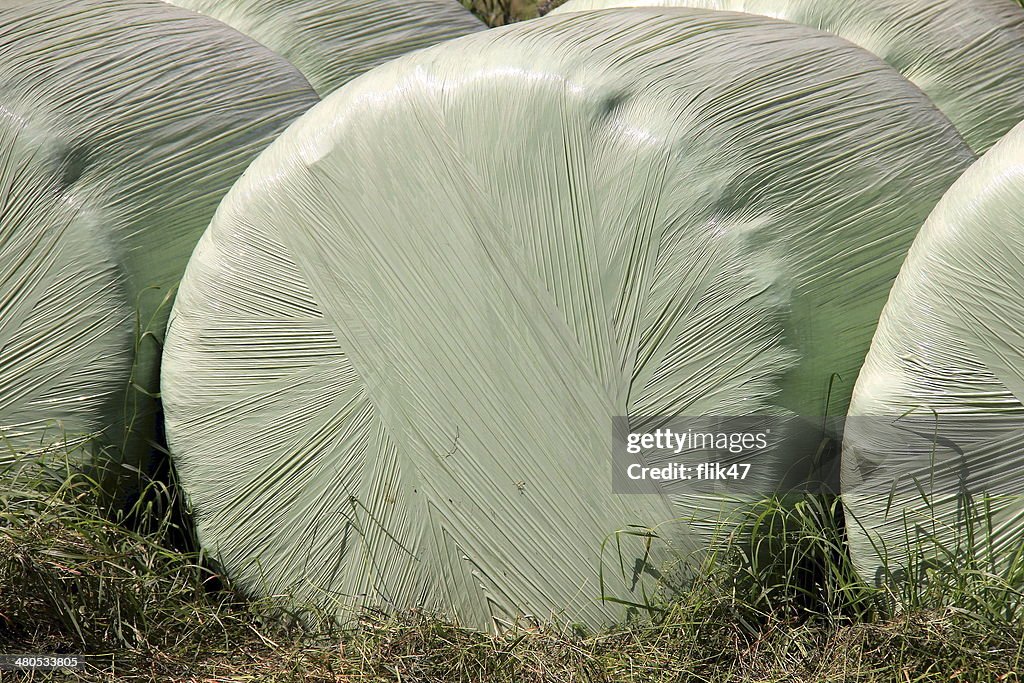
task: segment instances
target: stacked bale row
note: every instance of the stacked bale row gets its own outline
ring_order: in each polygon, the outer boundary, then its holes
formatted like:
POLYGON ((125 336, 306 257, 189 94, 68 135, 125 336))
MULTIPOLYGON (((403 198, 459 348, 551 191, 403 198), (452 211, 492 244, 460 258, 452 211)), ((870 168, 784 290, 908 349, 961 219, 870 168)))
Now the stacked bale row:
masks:
MULTIPOLYGON (((225 24, 157 0, 36 0, 0 5, 0 150, 5 161, 0 250, 0 470, 44 453, 82 450, 102 454, 96 464, 116 462, 145 467, 158 426, 155 401, 161 345, 174 291, 193 248, 225 193, 259 152, 320 98, 291 62, 225 24)), ((300 19, 282 22, 267 44, 297 47, 283 52, 305 67, 303 45, 356 41, 363 55, 374 45, 373 60, 358 60, 342 54, 335 62, 334 86, 403 51, 483 28, 454 2, 423 1, 447 20, 442 26, 430 14, 413 14, 408 3, 391 0, 372 3, 377 22, 364 10, 355 20, 355 1, 291 2, 282 7, 300 19), (313 21, 319 14, 333 11, 335 21, 313 21)), ((259 30, 264 3, 238 4, 231 18, 259 30)))
MULTIPOLYGON (((976 158, 1024 116, 1024 13, 1007 0, 836 3, 571 1, 553 16, 488 32, 455 2, 204 0, 38 0, 0 9, 0 148, 4 156, 0 249, 0 425, 9 448, 0 465, 8 468, 72 439, 91 445, 94 462, 144 462, 155 431, 158 369, 168 442, 204 546, 242 588, 257 594, 280 594, 348 616, 365 607, 424 608, 481 628, 501 628, 525 619, 607 624, 652 596, 662 566, 698 556, 716 527, 758 492, 625 495, 610 488, 608 440, 618 416, 637 429, 657 424, 656 416, 809 416, 846 413, 886 416, 924 405, 939 413, 1020 415, 1014 377, 1022 366, 1004 293, 1018 282, 1021 216, 1019 134, 1001 143, 939 201, 976 158), (158 361, 169 304, 180 278, 161 366, 158 361), (978 264, 990 260, 998 275, 978 279, 978 264), (923 224, 888 306, 890 287, 923 224)), ((922 451, 900 450, 872 424, 848 433, 847 505, 864 526, 852 535, 855 558, 866 575, 907 548, 889 508, 924 514, 900 475, 921 470, 922 451), (896 491, 885 510, 879 489, 896 491)), ((753 454, 761 477, 781 479, 801 445, 785 438, 753 454)), ((978 437, 963 458, 997 463, 982 484, 1003 481, 1013 444, 978 437)), ((1007 497, 1000 528, 1017 531, 1020 504, 1007 497)), ((953 514, 926 508, 934 525, 953 514)))

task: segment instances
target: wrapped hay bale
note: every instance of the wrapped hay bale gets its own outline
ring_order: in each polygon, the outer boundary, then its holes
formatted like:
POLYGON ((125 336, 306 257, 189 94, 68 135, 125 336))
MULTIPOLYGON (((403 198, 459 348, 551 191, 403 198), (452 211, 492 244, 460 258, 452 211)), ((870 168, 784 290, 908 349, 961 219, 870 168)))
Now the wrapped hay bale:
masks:
POLYGON ((110 458, 140 464, 155 430, 151 395, 158 390, 157 364, 170 298, 194 246, 225 192, 259 151, 291 121, 319 99, 302 76, 283 59, 222 24, 155 0, 37 0, 0 6, 0 153, 4 158, 0 221, 0 460, 5 467, 54 448, 62 452, 87 442, 110 458))
POLYGON ((894 575, 907 572, 916 577, 930 568, 974 560, 995 571, 1004 571, 1024 543, 1024 499, 1021 495, 1020 458, 1024 420, 1024 308, 1019 293, 1024 277, 1024 124, 1009 133, 955 183, 924 225, 894 286, 854 392, 843 452, 843 491, 849 519, 851 551, 858 567, 868 580, 885 580, 887 569, 894 575))
POLYGON ((745 12, 778 18, 834 33, 876 54, 921 88, 956 125, 965 139, 980 154, 1024 118, 1024 12, 1014 0, 860 0, 851 3, 844 0, 569 0, 552 14, 612 8, 648 6, 701 8, 745 12))
POLYGON ((0 320, 0 412, 3 441, 0 450, 0 470, 7 471, 26 454, 53 449, 74 449, 82 438, 122 419, 117 397, 123 396, 132 371, 134 340, 134 314, 116 256, 114 237, 107 229, 93 191, 76 191, 73 186, 82 167, 72 144, 44 119, 31 122, 5 107, 0 113, 0 294, 4 303, 0 320))
POLYGON ((860 366, 886 295, 913 236, 939 197, 975 158, 948 120, 916 89, 880 60, 843 40, 796 25, 732 12, 633 10, 578 14, 487 31, 401 58, 357 79, 309 112, 266 151, 227 196, 191 261, 172 314, 162 382, 169 441, 205 547, 245 589, 325 606, 346 619, 361 607, 423 608, 484 629, 527 619, 606 624, 651 596, 662 561, 685 559, 703 543, 694 528, 708 521, 720 499, 614 494, 609 475, 614 417, 642 423, 654 415, 821 414, 833 372, 850 381, 860 366), (496 133, 498 124, 531 136, 496 133))
POLYGON ((405 53, 464 35, 485 29, 485 25, 455 0, 166 0, 171 3, 217 19, 262 43, 290 61, 304 74, 322 97, 370 69, 405 53))

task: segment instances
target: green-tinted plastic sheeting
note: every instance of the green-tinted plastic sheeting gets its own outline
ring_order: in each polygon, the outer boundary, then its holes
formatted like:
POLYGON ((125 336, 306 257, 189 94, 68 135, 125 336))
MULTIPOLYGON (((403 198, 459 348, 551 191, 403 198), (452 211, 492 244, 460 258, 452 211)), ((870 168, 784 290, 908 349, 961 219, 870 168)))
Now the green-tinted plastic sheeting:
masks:
POLYGON ((721 415, 822 411, 831 374, 856 375, 891 283, 914 235, 942 194, 975 157, 946 118, 919 92, 882 61, 843 40, 796 25, 737 13, 629 11, 571 15, 483 32, 401 58, 357 79, 313 109, 261 155, 229 193, 191 260, 172 314, 162 382, 169 442, 204 545, 242 587, 333 607, 344 617, 362 605, 399 609, 420 606, 484 629, 529 619, 609 623, 625 613, 621 601, 642 603, 655 587, 646 567, 699 547, 690 523, 662 525, 648 557, 648 539, 614 532, 693 514, 704 524, 718 500, 670 500, 660 495, 612 495, 610 478, 612 416, 721 415))
POLYGON ((1024 9, 1012 0, 571 0, 551 14, 629 6, 687 7, 746 12, 779 18, 834 33, 876 54, 920 87, 955 124, 965 139, 978 153, 985 151, 1024 117, 1024 9))
POLYGON ((950 189, 922 229, 895 284, 854 393, 843 453, 843 495, 849 514, 851 548, 859 569, 870 579, 884 575, 886 564, 890 572, 915 571, 935 563, 963 562, 971 556, 1002 569, 1024 542, 1024 499, 1021 488, 1024 406, 1024 311, 1020 293, 1024 285, 1024 123, 1001 140, 950 189), (922 438, 908 439, 910 431, 918 432, 922 438))
POLYGON ((223 195, 248 164, 288 123, 319 100, 301 74, 279 56, 222 24, 155 0, 67 0, 0 3, 0 247, 0 466, 53 447, 62 450, 103 433, 93 446, 138 463, 154 433, 152 395, 158 388, 157 358, 173 291, 194 246, 223 195))
POLYGON ((304 73, 321 97, 372 68, 408 52, 487 28, 456 0, 166 0, 171 3, 215 18, 250 36, 289 60, 304 73))

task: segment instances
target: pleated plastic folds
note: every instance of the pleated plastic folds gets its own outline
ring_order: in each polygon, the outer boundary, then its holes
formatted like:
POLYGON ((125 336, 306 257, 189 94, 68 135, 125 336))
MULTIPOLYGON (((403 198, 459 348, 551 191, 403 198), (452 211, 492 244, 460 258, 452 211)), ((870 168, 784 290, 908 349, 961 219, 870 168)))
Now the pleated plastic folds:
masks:
POLYGON ((639 6, 684 7, 746 12, 783 19, 833 33, 875 53, 921 88, 955 124, 965 139, 978 153, 985 151, 1024 117, 1024 10, 1013 0, 571 0, 553 11, 552 15, 577 11, 639 6))
POLYGON ((376 66, 408 52, 487 28, 456 0, 166 0, 171 3, 215 18, 248 35, 286 58, 303 72, 320 95, 326 95, 352 79, 376 66))
POLYGON ((922 229, 893 288, 853 396, 843 458, 843 485, 853 557, 868 580, 878 579, 884 562, 893 570, 914 573, 972 556, 986 569, 1004 571, 1024 538, 1024 500, 1021 493, 1021 422, 1024 417, 1024 307, 1020 294, 1024 281, 1024 123, 999 142, 950 189, 922 229))
POLYGON ((153 437, 154 419, 150 395, 158 389, 157 363, 171 294, 194 246, 224 194, 248 164, 288 123, 319 100, 303 77, 282 58, 222 24, 155 0, 65 0, 0 3, 0 438, 0 469, 53 447, 61 452, 99 435, 92 445, 139 462, 153 437))
POLYGON ((655 585, 653 568, 701 549, 699 529, 722 501, 611 493, 612 416, 821 414, 833 372, 844 378, 833 390, 833 412, 842 413, 893 278, 915 233, 943 193, 975 158, 948 120, 915 88, 880 60, 843 40, 796 25, 737 13, 639 10, 548 18, 469 36, 401 58, 357 79, 313 109, 260 156, 226 198, 189 264, 172 316, 162 380, 169 441, 205 547, 242 587, 255 593, 289 594, 347 617, 360 607, 423 608, 480 628, 552 619, 598 625, 622 618, 625 603, 644 603, 655 585), (657 528, 658 541, 616 531, 657 528))

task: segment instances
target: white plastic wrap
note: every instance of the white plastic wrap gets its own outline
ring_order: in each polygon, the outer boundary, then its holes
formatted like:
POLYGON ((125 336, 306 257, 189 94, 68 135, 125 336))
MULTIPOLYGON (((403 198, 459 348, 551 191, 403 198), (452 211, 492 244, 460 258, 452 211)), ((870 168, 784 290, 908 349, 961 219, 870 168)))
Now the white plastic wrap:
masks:
POLYGON ((487 28, 456 0, 166 0, 171 3, 218 19, 267 46, 290 61, 303 72, 321 96, 326 95, 352 79, 378 65, 411 51, 487 28))
POLYGON ((715 516, 722 500, 612 494, 610 475, 613 416, 821 413, 833 372, 844 378, 833 390, 833 412, 842 412, 891 283, 913 237, 938 198, 975 158, 949 122, 921 93, 882 61, 843 40, 793 24, 737 13, 638 10, 548 18, 469 36, 396 60, 348 84, 298 121, 258 159, 226 198, 190 262, 171 321, 162 382, 170 446, 195 512, 201 541, 241 586, 255 593, 289 593, 349 616, 361 606, 401 609, 418 606, 481 628, 552 618, 595 625, 622 618, 623 602, 644 603, 661 560, 700 549, 699 527, 715 516), (659 541, 614 533, 631 527, 658 528, 659 541))
POLYGON ((778 18, 834 33, 878 55, 922 89, 953 122, 976 151, 982 153, 1024 117, 1024 10, 1013 0, 572 0, 556 9, 552 14, 622 7, 685 7, 746 12, 778 18))
POLYGON ((869 580, 898 572, 972 560, 1003 569, 1024 542, 1024 501, 1020 460, 1024 439, 1024 306, 1020 294, 1024 281, 1024 123, 1013 130, 963 175, 944 197, 922 229, 895 284, 854 393, 843 454, 843 486, 853 558, 869 580))
POLYGON ((170 298, 194 246, 225 192, 249 163, 287 124, 319 100, 303 77, 282 58, 218 22, 154 0, 35 0, 0 5, 0 134, 4 181, 0 219, 0 432, 4 444, 0 462, 16 462, 23 455, 93 440, 93 447, 137 463, 145 456, 154 428, 151 395, 158 389, 158 359, 170 298))

